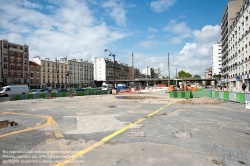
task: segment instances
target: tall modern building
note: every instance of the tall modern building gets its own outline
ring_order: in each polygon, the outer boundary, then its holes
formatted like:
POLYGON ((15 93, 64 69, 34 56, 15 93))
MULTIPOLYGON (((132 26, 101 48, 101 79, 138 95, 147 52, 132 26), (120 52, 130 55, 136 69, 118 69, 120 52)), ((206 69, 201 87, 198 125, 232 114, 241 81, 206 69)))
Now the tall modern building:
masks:
POLYGON ((115 66, 115 72, 114 69, 114 62, 112 59, 106 58, 102 58, 96 57, 95 60, 94 73, 94 77, 95 81, 100 82, 100 81, 108 83, 113 83, 114 81, 114 71, 115 73, 115 79, 118 84, 119 80, 121 82, 124 80, 128 80, 130 76, 129 65, 118 61, 116 61, 115 66))
POLYGON ((222 78, 221 82, 228 86, 228 70, 229 72, 228 64, 229 60, 228 51, 228 38, 230 31, 230 26, 231 26, 234 19, 242 6, 243 0, 230 0, 227 5, 222 18, 221 23, 221 36, 222 54, 222 78))
POLYGON ((160 78, 161 77, 161 73, 160 68, 156 67, 154 69, 154 77, 156 78, 160 78))
POLYGON ((242 1, 243 2, 245 2, 238 11, 236 15, 235 19, 232 20, 232 25, 230 25, 228 39, 228 71, 229 87, 232 88, 236 87, 239 91, 241 88, 242 83, 246 83, 246 84, 249 90, 250 84, 250 50, 249 52, 250 44, 250 14, 249 16, 250 10, 250 0, 242 1))
POLYGON ((221 74, 222 60, 221 61, 222 57, 221 58, 222 54, 221 55, 222 50, 221 44, 220 42, 216 42, 218 43, 213 44, 212 49, 212 76, 216 75, 221 74))
POLYGON ((143 69, 142 73, 149 76, 147 77, 149 78, 154 78, 154 69, 149 67, 147 67, 143 69))
POLYGON ((0 70, 0 83, 2 83, 6 85, 15 84, 28 84, 29 80, 28 81, 29 57, 29 46, 25 44, 23 45, 22 45, 15 43, 8 42, 8 40, 0 40, 0 65, 1 63, 0 70))

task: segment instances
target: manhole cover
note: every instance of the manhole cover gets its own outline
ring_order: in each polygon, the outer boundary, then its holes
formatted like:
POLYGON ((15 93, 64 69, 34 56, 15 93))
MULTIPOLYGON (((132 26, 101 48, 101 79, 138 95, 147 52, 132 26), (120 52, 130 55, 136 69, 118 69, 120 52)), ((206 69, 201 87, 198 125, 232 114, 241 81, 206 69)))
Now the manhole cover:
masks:
POLYGON ((143 99, 158 99, 158 97, 150 96, 116 96, 117 99, 140 99, 138 100, 143 99))
POLYGON ((0 121, 0 129, 3 128, 11 126, 14 126, 18 124, 14 121, 2 120, 4 121, 0 121))

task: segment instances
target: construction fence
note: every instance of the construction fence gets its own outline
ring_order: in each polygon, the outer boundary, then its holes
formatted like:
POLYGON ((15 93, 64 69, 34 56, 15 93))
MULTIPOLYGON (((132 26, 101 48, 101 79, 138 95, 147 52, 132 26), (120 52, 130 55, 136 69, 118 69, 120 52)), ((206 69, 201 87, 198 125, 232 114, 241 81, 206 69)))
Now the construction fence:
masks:
POLYGON ((199 91, 176 91, 170 92, 170 98, 187 98, 185 99, 194 98, 199 98, 203 97, 214 98, 222 100, 235 102, 244 103, 247 101, 250 101, 250 93, 231 92, 225 91, 206 90, 201 90, 199 91))
POLYGON ((10 101, 14 100, 18 100, 35 99, 42 99, 49 98, 66 97, 80 96, 93 95, 100 95, 109 94, 109 91, 105 91, 97 88, 93 88, 91 89, 87 89, 83 91, 70 92, 52 93, 34 94, 28 94, 14 95, 16 94, 10 95, 10 101))

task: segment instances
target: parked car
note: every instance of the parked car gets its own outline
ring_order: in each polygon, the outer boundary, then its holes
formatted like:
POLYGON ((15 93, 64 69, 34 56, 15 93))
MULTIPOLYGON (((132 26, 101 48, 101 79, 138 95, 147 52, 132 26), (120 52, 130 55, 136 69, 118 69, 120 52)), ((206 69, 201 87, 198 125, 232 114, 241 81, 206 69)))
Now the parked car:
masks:
POLYGON ((54 94, 55 93, 68 92, 68 90, 67 89, 56 89, 58 90, 54 90, 54 94))
POLYGON ((84 88, 75 88, 74 91, 84 91, 86 89, 84 88))
POLYGON ((45 89, 38 89, 40 90, 33 91, 32 94, 38 94, 47 93, 49 92, 45 89))

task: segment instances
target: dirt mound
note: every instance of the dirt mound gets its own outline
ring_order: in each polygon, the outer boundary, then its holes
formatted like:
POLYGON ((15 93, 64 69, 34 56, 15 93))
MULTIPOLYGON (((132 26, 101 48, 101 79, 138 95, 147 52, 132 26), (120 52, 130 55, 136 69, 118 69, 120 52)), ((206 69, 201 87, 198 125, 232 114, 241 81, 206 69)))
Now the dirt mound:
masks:
POLYGON ((177 103, 184 104, 192 104, 190 105, 197 104, 219 104, 223 102, 219 100, 214 98, 203 97, 201 98, 195 98, 187 99, 182 101, 178 101, 177 103))

